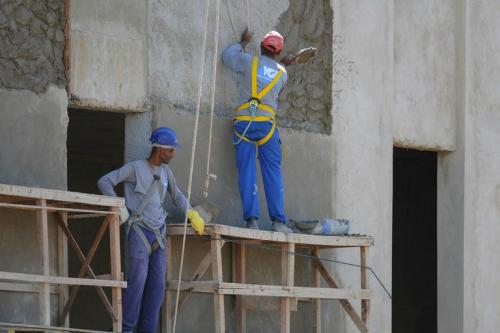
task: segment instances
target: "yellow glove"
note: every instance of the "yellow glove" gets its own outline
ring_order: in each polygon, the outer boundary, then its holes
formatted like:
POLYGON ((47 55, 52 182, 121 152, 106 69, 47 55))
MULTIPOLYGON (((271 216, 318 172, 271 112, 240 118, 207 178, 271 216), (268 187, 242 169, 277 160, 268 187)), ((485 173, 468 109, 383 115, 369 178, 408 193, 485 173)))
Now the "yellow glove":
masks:
POLYGON ((187 211, 187 216, 191 223, 192 228, 195 230, 198 235, 203 235, 204 233, 204 227, 205 223, 203 219, 199 214, 197 211, 191 209, 187 211))

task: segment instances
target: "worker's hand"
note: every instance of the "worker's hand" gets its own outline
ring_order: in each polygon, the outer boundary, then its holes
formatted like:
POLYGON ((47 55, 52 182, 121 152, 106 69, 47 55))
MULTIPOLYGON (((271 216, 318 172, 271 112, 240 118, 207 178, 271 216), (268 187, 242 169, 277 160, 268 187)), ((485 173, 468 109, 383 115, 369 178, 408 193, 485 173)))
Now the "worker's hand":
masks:
POLYGON ((129 217, 129 213, 128 209, 124 206, 121 206, 119 212, 120 224, 121 224, 125 223, 128 219, 129 217))
POLYGON ((252 32, 248 30, 248 26, 242 34, 241 38, 241 42, 244 47, 251 42, 252 38, 253 38, 253 34, 252 32))
POLYGON ((282 58, 280 62, 284 64, 285 66, 289 66, 295 63, 295 57, 293 55, 289 54, 282 58))
POLYGON ((199 214, 197 211, 191 209, 187 211, 187 216, 191 223, 192 228, 194 229, 196 233, 200 236, 204 234, 204 227, 205 223, 203 219, 199 214))

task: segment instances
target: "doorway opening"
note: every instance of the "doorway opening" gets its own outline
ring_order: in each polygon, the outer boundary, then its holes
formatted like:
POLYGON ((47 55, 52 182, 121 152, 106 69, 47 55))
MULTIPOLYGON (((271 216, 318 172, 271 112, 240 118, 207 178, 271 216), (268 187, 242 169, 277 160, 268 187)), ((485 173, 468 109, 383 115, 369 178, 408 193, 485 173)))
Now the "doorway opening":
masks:
POLYGON ((393 261, 392 274, 393 288, 392 311, 392 333, 437 333, 437 153, 395 148, 393 158, 393 261))
MULTIPOLYGON (((125 114, 102 111, 94 111, 79 109, 68 109, 69 121, 67 139, 67 182, 69 191, 100 194, 96 183, 101 176, 123 165, 124 157, 125 127, 125 114)), ((70 326, 84 329, 103 330, 110 330, 111 320, 94 287, 81 286, 70 312, 70 326)), ((68 225, 85 255, 88 252, 103 219, 86 218, 73 221, 68 225)), ((95 275, 109 274, 109 236, 106 232, 99 246, 91 265, 95 275)), ((69 275, 77 277, 81 264, 73 250, 69 249, 68 253, 69 269, 69 275)), ((103 288, 110 300, 110 288, 103 288)), ((117 188, 118 195, 122 195, 122 189, 117 188)))

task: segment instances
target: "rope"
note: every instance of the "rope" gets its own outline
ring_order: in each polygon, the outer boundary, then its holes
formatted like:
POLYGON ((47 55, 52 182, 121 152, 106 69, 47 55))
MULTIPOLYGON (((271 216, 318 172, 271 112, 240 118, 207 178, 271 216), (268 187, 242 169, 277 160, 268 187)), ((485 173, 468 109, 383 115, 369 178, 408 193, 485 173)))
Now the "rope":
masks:
POLYGON ((173 328, 173 333, 175 333, 177 319, 180 290, 180 281, 182 277, 183 263, 184 258, 187 228, 187 213, 190 201, 194 166, 194 159, 196 151, 197 138, 201 101, 202 93, 203 77, 205 62, 205 53, 206 46, 209 9, 210 0, 205 0, 206 10, 205 16, 204 33, 202 50, 203 50, 201 61, 201 66, 200 70, 199 83, 195 121, 193 133, 193 140, 192 144, 188 186, 187 193, 187 205, 185 213, 184 222, 183 235, 179 273, 179 281, 176 294, 173 328))
POLYGON ((210 173, 211 150, 212 146, 213 120, 214 116, 215 97, 216 85, 217 73, 218 51, 219 36, 220 6, 220 0, 216 0, 216 23, 214 35, 214 46, 213 71, 212 87, 211 96, 211 102, 210 119, 208 144, 207 161, 206 173, 203 194, 206 200, 208 197, 208 192, 210 183, 210 179, 217 179, 216 175, 210 173))
MULTIPOLYGON (((237 33, 235 28, 231 13, 230 7, 229 4, 229 0, 226 0, 226 5, 231 26, 236 39, 237 40, 241 39, 240 38, 237 33)), ((248 7, 248 3, 247 1, 247 5, 248 7)))

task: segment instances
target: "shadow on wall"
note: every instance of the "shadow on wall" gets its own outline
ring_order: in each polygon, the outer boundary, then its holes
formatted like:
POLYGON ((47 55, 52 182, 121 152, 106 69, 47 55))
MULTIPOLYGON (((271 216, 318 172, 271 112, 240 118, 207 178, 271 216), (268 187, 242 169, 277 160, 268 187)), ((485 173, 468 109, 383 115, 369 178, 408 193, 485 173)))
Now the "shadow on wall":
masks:
POLYGON ((332 120, 331 113, 332 99, 331 95, 332 77, 332 47, 333 13, 328 0, 311 1, 307 0, 290 0, 289 8, 282 14, 277 29, 285 36, 285 48, 281 54, 294 53, 303 48, 311 46, 319 49, 318 55, 306 64, 292 66, 287 68, 288 76, 288 83, 280 99, 280 107, 278 113, 279 126, 327 134, 331 133, 332 120))

